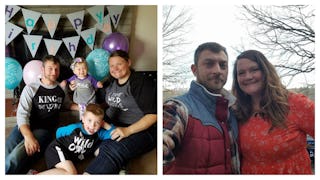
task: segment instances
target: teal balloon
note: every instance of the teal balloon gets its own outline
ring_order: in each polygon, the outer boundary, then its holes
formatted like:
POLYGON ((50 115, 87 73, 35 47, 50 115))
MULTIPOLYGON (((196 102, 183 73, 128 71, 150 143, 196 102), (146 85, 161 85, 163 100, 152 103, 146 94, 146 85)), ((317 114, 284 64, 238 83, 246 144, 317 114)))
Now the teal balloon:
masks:
POLYGON ((88 66, 88 70, 90 75, 94 77, 95 79, 99 81, 103 79, 108 75, 109 71, 109 65, 108 61, 110 56, 110 53, 107 51, 103 49, 95 49, 89 53, 86 59, 88 66))
POLYGON ((5 57, 5 87, 10 90, 15 89, 20 83, 22 79, 23 73, 22 67, 21 66, 19 62, 15 59, 10 57, 5 57))

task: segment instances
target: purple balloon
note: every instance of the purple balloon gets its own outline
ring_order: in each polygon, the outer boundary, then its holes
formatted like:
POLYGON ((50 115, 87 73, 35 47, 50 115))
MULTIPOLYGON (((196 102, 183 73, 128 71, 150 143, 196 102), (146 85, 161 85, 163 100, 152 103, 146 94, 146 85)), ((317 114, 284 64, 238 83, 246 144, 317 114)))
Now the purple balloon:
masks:
POLYGON ((109 35, 104 39, 102 48, 106 50, 110 53, 111 53, 116 50, 122 50, 128 52, 129 48, 129 42, 127 37, 122 34, 118 32, 114 32, 109 35))

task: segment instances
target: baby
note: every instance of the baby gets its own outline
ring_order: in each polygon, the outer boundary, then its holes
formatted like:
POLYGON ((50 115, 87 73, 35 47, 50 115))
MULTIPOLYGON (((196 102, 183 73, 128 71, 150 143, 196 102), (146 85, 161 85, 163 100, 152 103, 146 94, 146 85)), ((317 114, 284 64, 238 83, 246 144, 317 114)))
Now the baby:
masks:
POLYGON ((95 87, 96 88, 102 88, 103 86, 101 82, 96 80, 96 79, 88 74, 88 67, 87 63, 84 58, 80 57, 78 57, 73 60, 73 62, 70 67, 73 71, 74 75, 67 80, 68 83, 71 90, 74 91, 73 97, 73 101, 78 104, 79 110, 79 115, 81 120, 82 115, 85 110, 87 104, 92 103, 96 103, 95 87))

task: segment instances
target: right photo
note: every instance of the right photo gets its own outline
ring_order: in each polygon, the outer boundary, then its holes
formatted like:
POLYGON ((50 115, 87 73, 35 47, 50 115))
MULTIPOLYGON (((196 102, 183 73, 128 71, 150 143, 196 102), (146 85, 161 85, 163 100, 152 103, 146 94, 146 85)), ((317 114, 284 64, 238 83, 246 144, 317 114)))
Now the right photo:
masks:
POLYGON ((162 26, 163 112, 163 168, 163 174, 282 174, 306 174, 315 175, 315 38, 315 6, 310 4, 294 5, 211 5, 198 6, 166 5, 162 7, 162 26))

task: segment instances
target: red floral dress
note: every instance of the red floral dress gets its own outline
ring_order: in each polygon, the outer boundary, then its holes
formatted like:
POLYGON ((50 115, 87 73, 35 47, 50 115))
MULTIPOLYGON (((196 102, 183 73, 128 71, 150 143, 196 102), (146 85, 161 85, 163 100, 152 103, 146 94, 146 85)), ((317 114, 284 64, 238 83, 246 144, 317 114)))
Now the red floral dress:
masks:
POLYGON ((259 116, 256 117, 252 116, 249 121, 239 127, 240 147, 242 155, 241 164, 241 173, 244 174, 312 174, 310 158, 306 149, 306 135, 308 134, 314 138, 315 115, 314 108, 314 102, 303 95, 299 94, 290 93, 288 100, 290 107, 287 122, 287 129, 276 128, 270 132, 268 132, 271 126, 269 122, 260 118, 259 116))

